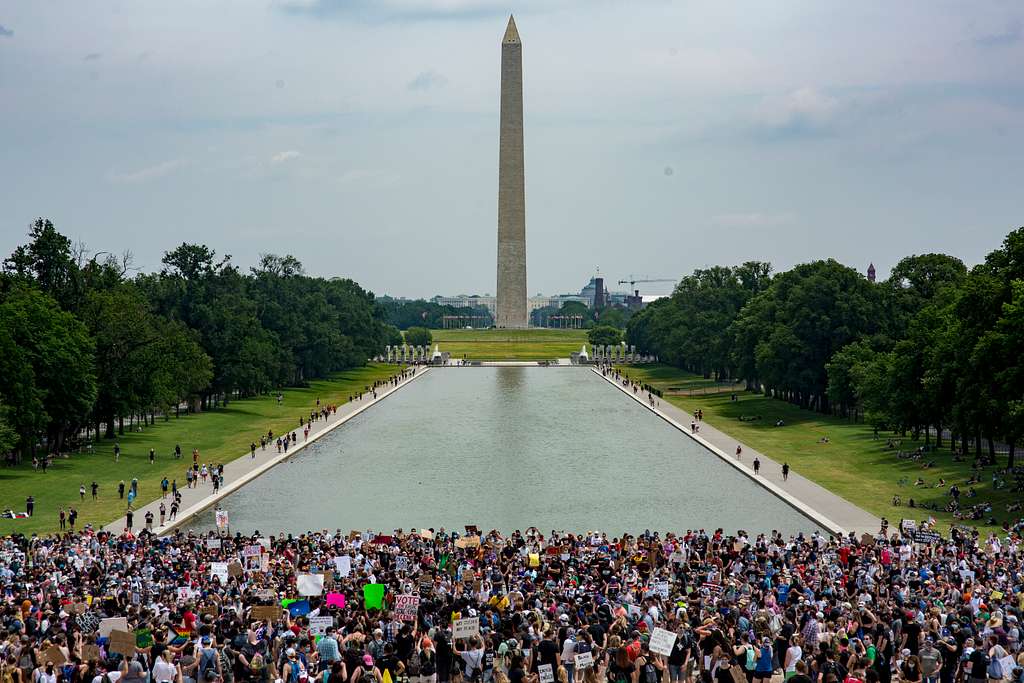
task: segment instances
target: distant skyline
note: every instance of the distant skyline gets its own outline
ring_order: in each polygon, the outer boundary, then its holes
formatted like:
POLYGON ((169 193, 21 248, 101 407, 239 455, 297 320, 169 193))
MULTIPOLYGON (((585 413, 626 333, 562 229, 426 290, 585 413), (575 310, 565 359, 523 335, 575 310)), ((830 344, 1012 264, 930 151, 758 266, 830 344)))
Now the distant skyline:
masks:
MULTIPOLYGON (((906 254, 944 251, 976 264, 1024 219, 1021 198, 1024 124, 1024 6, 1007 0, 974 3, 801 1, 776 3, 555 0, 275 0, 91 2, 11 0, 0 5, 0 251, 4 257, 26 240, 27 226, 37 215, 50 218, 62 233, 99 251, 131 250, 141 270, 158 270, 161 256, 183 241, 204 243, 246 269, 263 253, 294 254, 313 275, 350 277, 377 294, 412 297, 495 291, 500 40, 511 12, 523 37, 528 294, 576 291, 600 268, 610 286, 629 275, 678 278, 700 267, 767 259, 778 270, 830 256, 862 272, 873 262, 881 279, 906 254)), ((650 285, 643 293, 663 293, 670 286, 650 285)))

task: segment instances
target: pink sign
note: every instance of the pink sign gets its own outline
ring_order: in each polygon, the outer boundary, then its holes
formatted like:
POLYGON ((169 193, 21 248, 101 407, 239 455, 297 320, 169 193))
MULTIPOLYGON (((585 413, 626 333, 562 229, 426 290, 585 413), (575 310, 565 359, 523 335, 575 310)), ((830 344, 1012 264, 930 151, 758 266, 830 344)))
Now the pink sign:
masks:
POLYGON ((326 604, 328 607, 335 606, 341 608, 345 608, 345 596, 341 593, 327 593, 326 598, 326 604))

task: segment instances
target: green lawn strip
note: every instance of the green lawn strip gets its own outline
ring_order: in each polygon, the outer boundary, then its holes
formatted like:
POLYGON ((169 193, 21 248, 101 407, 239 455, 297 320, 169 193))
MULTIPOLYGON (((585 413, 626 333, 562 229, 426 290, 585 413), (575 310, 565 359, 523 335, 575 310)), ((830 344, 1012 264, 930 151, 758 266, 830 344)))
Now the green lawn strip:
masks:
POLYGON ((507 330, 490 329, 486 330, 431 330, 434 342, 442 351, 448 352, 453 359, 488 360, 546 360, 569 357, 571 353, 578 352, 587 340, 587 332, 583 330, 563 330, 545 329, 507 330))
POLYGON ((126 433, 115 440, 122 446, 120 460, 115 464, 113 454, 114 440, 100 440, 93 454, 74 454, 67 458, 56 458, 46 473, 32 468, 30 462, 17 467, 0 469, 0 506, 23 512, 27 495, 36 496, 35 515, 31 519, 0 520, 0 535, 16 532, 28 534, 53 532, 58 528, 58 506, 74 506, 79 512, 78 529, 90 522, 97 528, 124 514, 126 502, 117 497, 117 483, 123 479, 128 485, 133 477, 139 478, 139 495, 135 503, 136 509, 158 497, 161 478, 176 479, 183 488, 185 468, 191 464, 192 447, 200 450, 200 463, 226 463, 245 454, 251 441, 257 441, 270 428, 277 434, 297 428, 299 416, 306 417, 315 406, 318 396, 324 404, 348 402, 348 397, 378 379, 390 377, 398 371, 397 366, 371 364, 365 367, 340 372, 328 379, 311 382, 309 387, 284 389, 281 406, 273 395, 230 402, 227 407, 157 422, 139 432, 126 433), (90 486, 94 480, 100 485, 98 501, 91 501, 90 486), (181 444, 183 455, 179 461, 173 458, 174 444, 181 444), (151 447, 156 451, 155 464, 149 465, 148 454, 151 447), (79 498, 79 487, 86 485, 85 502, 79 498))
MULTIPOLYGON (((938 504, 941 509, 948 503, 949 485, 960 484, 962 507, 985 501, 993 503, 993 515, 998 521, 1015 516, 1006 512, 1006 506, 1016 499, 1007 489, 993 490, 990 469, 986 470, 981 483, 973 485, 978 494, 975 499, 966 498, 971 458, 956 464, 948 448, 926 454, 926 460, 936 463, 926 470, 921 462, 897 458, 896 452, 885 448, 889 434, 881 433, 876 441, 871 426, 797 408, 787 403, 749 392, 737 392, 737 401, 731 401, 729 393, 704 396, 665 396, 667 400, 689 413, 702 408, 705 422, 779 462, 788 462, 794 470, 873 514, 886 517, 893 523, 902 517, 918 520, 934 515, 944 532, 948 523, 970 524, 986 530, 994 527, 954 519, 952 513, 907 508, 907 500, 938 504), (904 502, 902 507, 892 506, 892 498, 898 494, 904 502), (944 488, 932 487, 941 477, 947 481, 944 488), (741 417, 760 416, 757 421, 740 421, 741 417), (919 476, 928 486, 913 486, 919 476), (781 428, 773 426, 779 418, 785 423, 781 428), (829 437, 829 443, 818 443, 823 436, 829 437), (900 486, 899 480, 908 479, 908 485, 900 486)), ((669 366, 632 366, 619 368, 632 378, 662 388, 676 386, 694 376, 669 366)), ((904 436, 901 440, 903 450, 911 450, 922 444, 904 436)))

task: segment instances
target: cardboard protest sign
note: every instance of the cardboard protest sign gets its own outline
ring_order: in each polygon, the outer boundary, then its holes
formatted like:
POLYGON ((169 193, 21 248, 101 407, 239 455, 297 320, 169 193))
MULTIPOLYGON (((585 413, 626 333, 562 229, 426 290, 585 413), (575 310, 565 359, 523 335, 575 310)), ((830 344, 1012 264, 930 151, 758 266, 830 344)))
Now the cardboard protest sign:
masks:
POLYGON ((281 616, 283 612, 282 607, 275 605, 271 605, 267 606, 254 606, 251 611, 251 619, 255 621, 262 621, 267 619, 276 620, 281 616))
POLYGON ((52 662, 55 667, 60 667, 67 661, 61 649, 57 646, 52 646, 44 652, 43 659, 44 662, 52 662))
POLYGON ((109 637, 111 632, 114 630, 128 631, 127 617, 112 617, 100 620, 99 624, 98 631, 100 637, 109 637))
POLYGON ((420 596, 416 595, 400 595, 395 597, 394 612, 399 620, 406 621, 415 622, 417 617, 420 600, 420 596))
POLYGON ((427 529, 423 529, 418 533, 423 539, 428 540, 433 540, 434 536, 433 532, 427 529))
POLYGON ((465 536, 467 537, 462 537, 456 540, 455 545, 457 548, 464 549, 479 547, 480 543, 480 536, 465 536))
POLYGON ((241 564, 237 562, 230 562, 227 566, 227 570, 229 575, 233 577, 238 578, 244 575, 244 570, 241 564))
POLYGON ((671 654, 673 648, 678 634, 656 627, 653 631, 650 640, 649 647, 650 651, 667 656, 671 654))
POLYGON ((554 683, 554 678, 552 665, 548 664, 544 664, 542 665, 538 665, 537 670, 539 679, 539 683, 554 683))
POLYGON ((344 608, 346 603, 344 594, 332 592, 327 594, 325 600, 326 606, 333 607, 344 608))
POLYGON ((383 605, 383 599, 386 587, 382 584, 367 584, 363 586, 364 603, 366 609, 381 609, 383 605))
POLYGON ((100 650, 97 645, 85 644, 81 647, 83 661, 87 663, 92 660, 100 661, 100 650))
POLYGON ((575 665, 576 669, 581 670, 593 667, 594 663, 592 654, 590 651, 575 655, 575 665))
POLYGON ((453 624, 453 639, 467 639, 480 633, 480 622, 478 617, 470 617, 456 620, 453 624))
POLYGON ((309 629, 311 633, 322 636, 326 634, 327 628, 334 625, 333 617, 326 616, 309 617, 309 629))
POLYGON ((136 635, 130 631, 114 629, 110 632, 109 639, 108 650, 127 656, 134 654, 136 645, 136 635))
POLYGON ((299 595, 306 596, 317 596, 323 594, 324 582, 324 576, 321 574, 298 574, 296 584, 299 595))

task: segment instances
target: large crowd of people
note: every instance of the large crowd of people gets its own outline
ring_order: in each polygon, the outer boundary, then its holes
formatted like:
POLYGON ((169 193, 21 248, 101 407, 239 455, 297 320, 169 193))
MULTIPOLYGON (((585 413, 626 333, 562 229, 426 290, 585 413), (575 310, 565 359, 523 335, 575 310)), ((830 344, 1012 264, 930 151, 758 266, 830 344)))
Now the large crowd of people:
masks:
POLYGON ((600 533, 478 532, 477 528, 393 531, 385 534, 341 530, 282 536, 112 534, 90 530, 47 537, 11 536, 0 540, 0 683, 538 683, 759 683, 784 679, 799 683, 1021 683, 1024 576, 1020 537, 987 536, 956 526, 945 539, 932 530, 901 525, 887 534, 842 537, 693 531, 613 536, 600 533))

